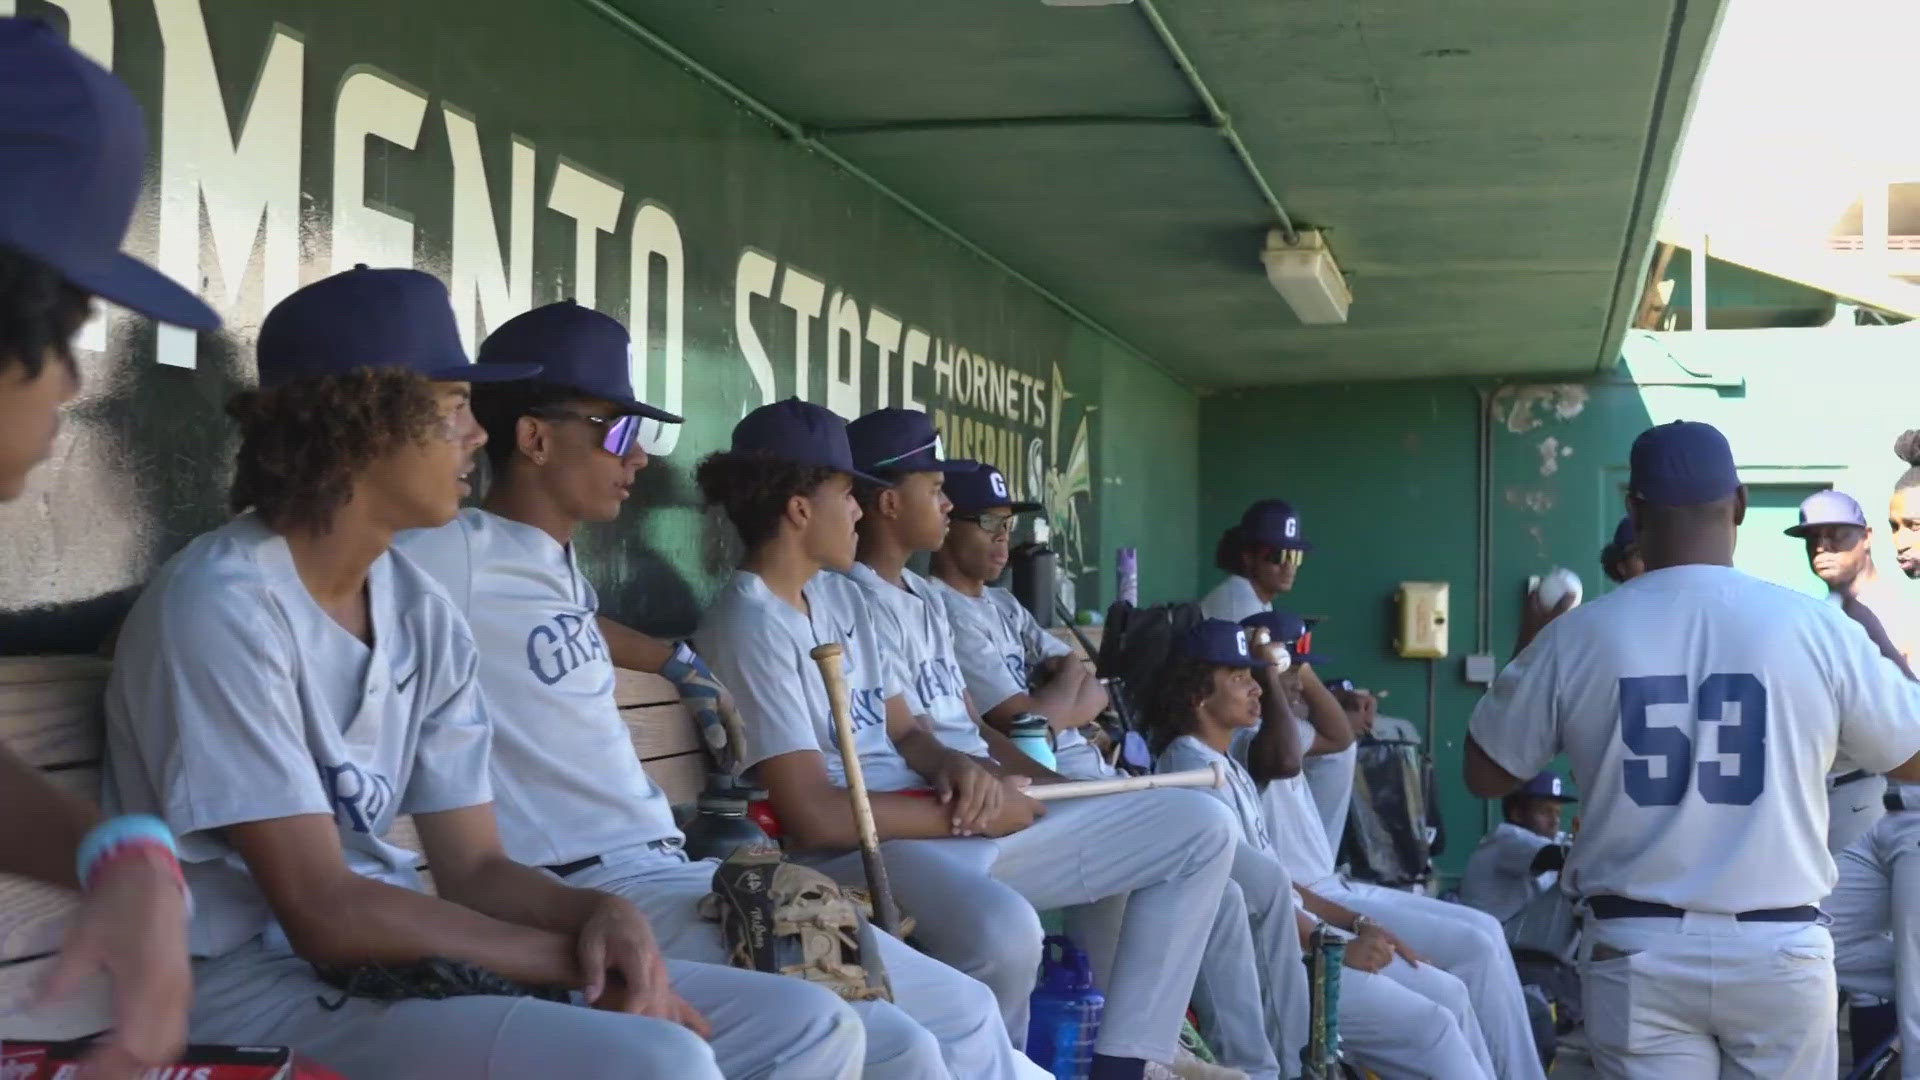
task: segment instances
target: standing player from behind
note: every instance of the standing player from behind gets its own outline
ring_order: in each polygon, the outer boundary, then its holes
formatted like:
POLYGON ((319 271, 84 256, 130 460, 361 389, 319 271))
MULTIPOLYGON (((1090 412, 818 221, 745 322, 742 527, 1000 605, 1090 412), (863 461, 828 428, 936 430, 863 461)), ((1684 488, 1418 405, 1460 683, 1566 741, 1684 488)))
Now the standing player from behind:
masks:
MULTIPOLYGON (((220 323, 204 302, 119 250, 138 195, 147 142, 144 120, 126 87, 39 21, 0 18, 0 503, 21 496, 30 472, 52 452, 62 407, 80 387, 72 344, 98 296, 165 322, 208 331, 220 323)), ((96 807, 49 784, 37 770, 0 749, 0 818, 9 824, 0 846, 0 871, 82 893, 44 991, 52 999, 68 993, 87 975, 104 971, 113 985, 113 1031, 90 1054, 87 1066, 98 1080, 129 1080, 144 1068, 172 1064, 184 1040, 193 988, 186 946, 186 902, 170 830, 155 819, 104 819, 96 807)))
POLYGON ((163 816, 176 832, 197 905, 190 937, 199 987, 191 1028, 196 1041, 290 1046, 356 1078, 499 1080, 554 1073, 583 1078, 719 1077, 702 1018, 674 992, 645 917, 626 899, 563 885, 543 871, 510 861, 500 846, 488 778, 490 728, 468 625, 438 584, 388 545, 399 530, 443 525, 455 516, 483 436, 468 408, 469 382, 532 375, 539 370, 472 366, 460 345, 445 287, 424 272, 357 268, 303 287, 268 312, 257 343, 261 389, 238 394, 229 407, 241 427, 230 523, 195 540, 158 571, 124 623, 107 697, 105 788, 110 805, 163 816), (526 985, 577 990, 594 1008, 508 994, 387 1001, 356 995, 356 973, 433 958, 464 962, 526 985), (412 815, 439 895, 422 892, 416 856, 386 839, 401 813, 412 815))
POLYGON ((823 682, 809 654, 818 644, 839 643, 844 650, 857 750, 898 905, 916 919, 915 942, 994 988, 1015 1045, 1025 1044, 1028 1000, 1040 959, 1041 931, 1035 906, 1051 909, 1128 893, 1128 908, 1090 1076, 1095 1080, 1139 1080, 1148 1062, 1170 1062, 1199 962, 1206 924, 1191 914, 1216 910, 1231 860, 1230 825, 1205 796, 1194 796, 1202 813, 1169 812, 1167 800, 1138 798, 1192 792, 1144 792, 1064 803, 1045 811, 1023 793, 1026 779, 998 776, 979 760, 944 747, 907 704, 907 674, 876 638, 880 631, 864 589, 844 576, 856 559, 854 472, 843 421, 822 407, 791 399, 753 411, 735 427, 731 449, 703 460, 696 475, 708 503, 723 507, 747 550, 741 569, 721 588, 696 635, 701 651, 739 701, 749 766, 769 795, 787 838, 796 849, 826 856, 821 868, 848 881, 861 875, 856 833, 823 682))
POLYGON ((696 905, 709 893, 716 863, 688 860, 667 798, 643 771, 615 699, 616 667, 679 673, 705 669, 690 647, 658 641, 599 614, 597 593, 580 572, 573 541, 581 524, 616 520, 647 457, 638 437, 644 420, 678 423, 680 419, 636 400, 629 379, 629 334, 616 320, 568 300, 523 313, 500 327, 480 346, 481 363, 540 362, 539 380, 478 387, 473 408, 485 431, 492 481, 483 508, 468 509, 443 528, 405 533, 395 547, 437 578, 470 619, 479 652, 479 676, 495 726, 492 771, 504 847, 517 860, 546 867, 569 884, 624 895, 647 913, 681 994, 713 1021, 715 1054, 728 1077, 827 1077, 839 1075, 926 1080, 956 1075, 990 1080, 1018 1075, 996 1003, 987 988, 883 933, 875 936, 894 1000, 855 1003, 866 1029, 866 1061, 858 1057, 859 1038, 833 1035, 844 1009, 826 989, 795 979, 730 968, 719 927, 699 916, 696 905))
MULTIPOLYGON (((946 746, 1041 783, 1062 779, 1027 755, 980 715, 970 692, 939 589, 906 566, 912 554, 939 549, 948 528, 947 482, 978 492, 980 473, 990 468, 971 461, 942 461, 932 420, 922 410, 877 410, 850 423, 848 433, 855 467, 891 485, 859 484, 858 558, 849 575, 866 590, 884 647, 908 674, 906 696, 911 708, 946 746)), ((1294 1063, 1307 1034, 1307 1002, 1299 950, 1266 959, 1278 985, 1263 996, 1246 905, 1238 887, 1228 881, 1208 936, 1194 994, 1202 1032, 1219 1060, 1257 1080, 1277 1080, 1282 1062, 1294 1063)), ((1089 954, 1097 985, 1109 985, 1112 962, 1124 931, 1129 896, 1122 894, 1067 909, 1066 933, 1089 954)), ((1101 799, 1111 813, 1175 812, 1194 805, 1188 793, 1149 792, 1146 799, 1101 799)), ((975 651, 1003 678, 1026 669, 1026 652, 1016 643, 1008 656, 983 642, 975 651)), ((985 613, 1014 643, 1024 638, 993 609, 985 613)), ((1204 1062, 1181 1060, 1181 1067, 1195 1074, 1210 1068, 1204 1062)), ((1080 768, 1095 769, 1100 759, 1088 747, 1080 768)), ((984 487, 1005 492, 1005 482, 996 471, 984 487)), ((1101 835, 1108 826, 1084 825, 1084 834, 1101 835)), ((1058 641, 1033 624, 1037 637, 1058 641)))
MULTIPOLYGON (((1873 533, 1859 504, 1848 494, 1831 490, 1818 492, 1804 500, 1799 509, 1799 522, 1784 533, 1804 542, 1810 569, 1829 588, 1828 601, 1857 619, 1861 607, 1871 612, 1907 663, 1920 647, 1920 624, 1906 591, 1878 573, 1872 555, 1873 533)), ((1865 770, 1840 764, 1829 777, 1828 849, 1836 856, 1864 834, 1883 814, 1882 802, 1887 789, 1885 779, 1865 770)))
MULTIPOLYGON (((1297 776, 1300 758, 1299 737, 1274 671, 1278 654, 1255 632, 1222 620, 1208 620, 1174 644, 1152 713, 1159 771, 1217 768, 1227 771, 1228 785, 1208 792, 1232 810, 1238 827, 1233 876, 1254 916, 1253 930, 1263 954, 1294 957, 1291 973, 1282 964, 1262 968, 1267 979, 1298 977, 1300 950, 1309 945, 1317 920, 1305 912, 1267 828, 1265 811, 1251 775, 1235 755, 1233 746, 1258 729, 1243 750, 1284 776, 1297 776)), ((1382 926, 1354 913, 1328 911, 1337 932, 1351 932, 1339 985, 1338 1014, 1341 1045, 1355 1061, 1389 1079, 1473 1080, 1492 1076, 1465 986, 1432 964, 1414 964, 1400 954, 1397 942, 1382 926)), ((1267 993, 1286 992, 1268 983, 1267 993)))
POLYGON ((1480 798, 1504 797, 1559 753, 1566 753, 1587 806, 1562 879, 1593 915, 1582 935, 1581 971, 1588 1038, 1603 1075, 1668 1080, 1725 1076, 1824 1077, 1837 1072, 1833 945, 1817 906, 1836 880, 1826 845, 1825 775, 1838 757, 1899 779, 1920 777, 1920 692, 1832 607, 1733 570, 1733 550, 1747 500, 1726 438, 1707 423, 1677 422, 1643 431, 1632 447, 1627 501, 1648 571, 1615 592, 1557 617, 1499 676, 1470 719, 1465 778, 1480 798))

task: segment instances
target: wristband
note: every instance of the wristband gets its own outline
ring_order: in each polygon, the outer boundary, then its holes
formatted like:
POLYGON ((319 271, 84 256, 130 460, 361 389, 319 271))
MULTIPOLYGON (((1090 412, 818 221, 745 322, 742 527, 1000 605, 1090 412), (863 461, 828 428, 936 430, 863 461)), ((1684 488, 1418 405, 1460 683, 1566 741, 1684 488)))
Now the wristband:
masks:
POLYGON ((682 686, 690 679, 696 677, 713 680, 712 673, 705 663, 686 641, 676 642, 673 652, 661 668, 659 674, 677 686, 682 686))
POLYGON ((106 820, 89 832, 79 846, 76 858, 76 877, 84 891, 104 858, 117 848, 141 845, 162 849, 177 863, 177 848, 171 829, 158 818, 147 815, 127 815, 106 820))

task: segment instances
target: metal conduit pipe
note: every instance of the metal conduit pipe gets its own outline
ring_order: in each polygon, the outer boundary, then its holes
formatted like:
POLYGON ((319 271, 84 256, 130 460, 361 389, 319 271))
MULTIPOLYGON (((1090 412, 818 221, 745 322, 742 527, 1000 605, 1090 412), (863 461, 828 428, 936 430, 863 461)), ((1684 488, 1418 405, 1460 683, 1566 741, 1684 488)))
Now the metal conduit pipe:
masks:
POLYGON ((1222 134, 1260 194, 1275 214, 1284 237, 1289 244, 1297 242, 1298 232, 1290 216, 1254 161, 1250 152, 1232 124, 1231 117, 1222 107, 1168 26, 1152 0, 1135 0, 1137 5, 1203 105, 1217 130, 1222 134))

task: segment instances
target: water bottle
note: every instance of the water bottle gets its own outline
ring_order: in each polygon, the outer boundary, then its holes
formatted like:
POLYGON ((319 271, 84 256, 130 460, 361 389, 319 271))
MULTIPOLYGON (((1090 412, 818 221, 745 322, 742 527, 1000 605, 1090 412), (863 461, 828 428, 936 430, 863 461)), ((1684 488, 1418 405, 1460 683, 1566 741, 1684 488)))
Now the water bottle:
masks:
POLYGON ((1056 769, 1057 763, 1052 742, 1051 725, 1045 716, 1029 713, 1017 717, 1010 726, 1009 733, 1010 741, 1032 759, 1047 769, 1056 769))
POLYGON ((1032 995, 1027 1051, 1028 1057, 1058 1080, 1087 1080, 1104 1007, 1104 997, 1093 987, 1089 958, 1067 937, 1054 935, 1043 939, 1043 956, 1036 988, 1032 995))
POLYGON ((1120 547, 1116 553, 1116 567, 1117 571, 1116 594, 1117 598, 1135 606, 1139 604, 1138 587, 1138 558, 1137 547, 1120 547))
POLYGON ((685 828, 685 853, 691 860, 712 859, 723 860, 739 848, 746 845, 775 846, 767 834, 749 816, 749 802, 757 793, 749 789, 733 787, 730 783, 710 783, 708 789, 699 796, 695 815, 685 828))

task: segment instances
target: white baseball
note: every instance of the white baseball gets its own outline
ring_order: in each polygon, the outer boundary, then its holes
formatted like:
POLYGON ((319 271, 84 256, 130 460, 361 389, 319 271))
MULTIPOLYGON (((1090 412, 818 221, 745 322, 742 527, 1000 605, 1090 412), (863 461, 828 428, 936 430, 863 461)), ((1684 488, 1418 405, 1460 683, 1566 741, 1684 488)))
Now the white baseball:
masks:
POLYGON ((1564 597, 1569 595, 1573 597, 1571 606, 1578 606, 1583 596, 1583 584, 1577 573, 1565 567, 1555 567, 1543 576, 1535 591, 1542 605, 1550 611, 1558 607, 1564 597))

